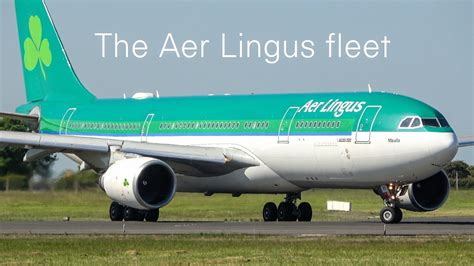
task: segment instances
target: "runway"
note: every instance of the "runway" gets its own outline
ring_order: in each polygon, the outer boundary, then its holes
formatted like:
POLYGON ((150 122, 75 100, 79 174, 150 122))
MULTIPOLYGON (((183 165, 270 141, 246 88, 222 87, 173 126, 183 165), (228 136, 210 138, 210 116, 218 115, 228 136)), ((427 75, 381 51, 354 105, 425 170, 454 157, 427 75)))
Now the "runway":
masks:
MULTIPOLYGON (((40 222, 20 221, 0 222, 0 234, 93 234, 142 234, 146 235, 157 234, 217 234, 284 235, 310 236, 321 235, 384 235, 384 226, 380 221, 330 222, 274 222, 270 223, 258 222, 160 222, 156 223, 136 222, 83 221, 44 221, 40 222)), ((385 235, 457 235, 474 234, 474 217, 455 218, 451 217, 432 219, 409 219, 399 224, 388 224, 385 228, 385 235)))

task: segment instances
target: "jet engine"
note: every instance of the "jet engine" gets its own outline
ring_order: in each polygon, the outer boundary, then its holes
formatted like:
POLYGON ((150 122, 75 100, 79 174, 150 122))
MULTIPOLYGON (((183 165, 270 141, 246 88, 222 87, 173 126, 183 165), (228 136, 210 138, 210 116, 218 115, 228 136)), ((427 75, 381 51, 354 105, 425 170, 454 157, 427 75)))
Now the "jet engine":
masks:
POLYGON ((176 177, 174 172, 169 165, 162 161, 157 159, 145 157, 134 158, 119 160, 110 166, 100 179, 100 186, 111 199, 123 205, 144 210, 161 208, 170 202, 174 196, 176 189, 176 177))
POLYGON ((444 171, 440 171, 432 176, 421 181, 410 184, 403 195, 399 196, 396 206, 403 209, 414 211, 424 212, 436 210, 442 206, 448 197, 450 186, 448 177, 444 171))

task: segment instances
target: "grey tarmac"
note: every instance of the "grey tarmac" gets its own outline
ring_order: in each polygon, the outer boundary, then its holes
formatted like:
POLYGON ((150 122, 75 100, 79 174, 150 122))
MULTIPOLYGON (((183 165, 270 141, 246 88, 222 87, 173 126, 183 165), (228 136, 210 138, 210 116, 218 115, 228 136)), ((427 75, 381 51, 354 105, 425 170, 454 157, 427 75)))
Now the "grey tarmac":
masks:
POLYGON ((93 235, 100 234, 209 234, 286 235, 306 236, 323 235, 440 235, 474 235, 474 217, 443 217, 445 218, 415 219, 408 219, 399 224, 384 224, 377 220, 363 221, 319 222, 223 222, 219 221, 201 222, 186 221, 172 222, 167 221, 154 223, 140 222, 81 221, 10 221, 0 222, 0 234, 89 234, 93 235))

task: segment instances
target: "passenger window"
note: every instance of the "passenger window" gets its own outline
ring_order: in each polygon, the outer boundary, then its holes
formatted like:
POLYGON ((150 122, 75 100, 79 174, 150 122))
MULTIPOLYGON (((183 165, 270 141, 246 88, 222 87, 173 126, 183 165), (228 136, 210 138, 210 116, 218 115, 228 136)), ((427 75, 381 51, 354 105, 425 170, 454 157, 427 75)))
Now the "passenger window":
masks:
POLYGON ((409 127, 411 122, 414 119, 411 117, 407 117, 409 118, 405 118, 402 122, 401 121, 400 128, 407 128, 409 127))
POLYGON ((412 123, 410 127, 414 128, 415 127, 419 127, 421 124, 421 120, 417 117, 418 118, 414 118, 412 123))

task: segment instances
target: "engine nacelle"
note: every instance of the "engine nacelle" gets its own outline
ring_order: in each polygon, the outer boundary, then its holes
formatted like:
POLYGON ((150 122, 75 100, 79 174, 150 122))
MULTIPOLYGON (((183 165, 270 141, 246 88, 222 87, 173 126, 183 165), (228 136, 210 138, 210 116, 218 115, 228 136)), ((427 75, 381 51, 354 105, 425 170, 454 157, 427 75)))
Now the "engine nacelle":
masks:
POLYGON ((135 158, 119 160, 110 166, 100 179, 100 185, 111 199, 126 206, 144 210, 161 208, 171 201, 176 191, 176 177, 174 172, 169 165, 160 160, 145 157, 135 158))
POLYGON ((399 197, 399 201, 395 204, 399 207, 407 210, 424 212, 436 210, 442 206, 446 200, 449 194, 450 186, 448 177, 444 171, 440 171, 434 175, 421 181, 408 185, 408 189, 405 194, 399 197))

